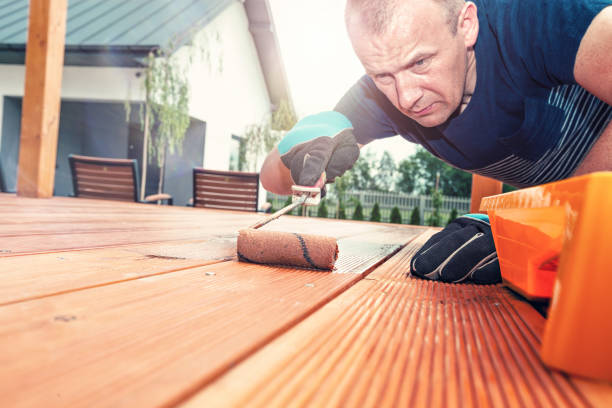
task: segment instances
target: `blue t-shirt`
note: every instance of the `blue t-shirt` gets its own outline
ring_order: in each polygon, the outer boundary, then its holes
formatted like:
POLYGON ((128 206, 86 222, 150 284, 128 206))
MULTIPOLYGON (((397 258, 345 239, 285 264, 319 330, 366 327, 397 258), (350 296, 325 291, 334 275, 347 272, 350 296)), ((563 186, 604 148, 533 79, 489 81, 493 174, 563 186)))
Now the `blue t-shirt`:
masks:
POLYGON ((478 9, 479 33, 475 47, 477 82, 471 100, 463 112, 437 127, 426 128, 399 112, 376 87, 370 77, 364 76, 348 91, 335 108, 350 119, 359 143, 364 144, 376 139, 399 134, 408 140, 420 144, 433 154, 456 167, 493 177, 517 186, 534 185, 570 176, 612 117, 612 108, 577 86, 573 74, 574 62, 581 39, 592 20, 611 1, 577 0, 544 1, 540 0, 475 0, 478 9), (570 163, 564 167, 553 163, 560 160, 570 163))

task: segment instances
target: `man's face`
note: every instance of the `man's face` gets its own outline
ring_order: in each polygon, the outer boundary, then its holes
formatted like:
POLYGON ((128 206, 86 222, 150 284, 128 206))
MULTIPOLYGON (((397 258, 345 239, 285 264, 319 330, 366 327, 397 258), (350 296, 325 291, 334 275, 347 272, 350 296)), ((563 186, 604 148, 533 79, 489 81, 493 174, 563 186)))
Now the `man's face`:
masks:
POLYGON ((446 21, 446 14, 441 6, 431 0, 402 1, 398 6, 393 24, 381 35, 371 34, 367 28, 353 25, 349 29, 354 48, 366 71, 378 88, 400 111, 423 126, 431 127, 443 124, 460 105, 464 94, 467 66, 467 48, 461 31, 453 35, 446 21))

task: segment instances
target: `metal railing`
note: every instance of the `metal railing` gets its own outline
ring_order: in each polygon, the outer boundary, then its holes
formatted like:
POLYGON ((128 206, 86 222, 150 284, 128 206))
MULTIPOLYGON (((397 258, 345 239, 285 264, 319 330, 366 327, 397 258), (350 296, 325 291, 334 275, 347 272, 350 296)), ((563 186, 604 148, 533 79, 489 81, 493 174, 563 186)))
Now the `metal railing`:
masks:
MULTIPOLYGON (((425 225, 428 218, 434 210, 431 196, 423 195, 415 195, 400 193, 369 191, 350 191, 343 194, 342 199, 345 209, 346 219, 352 219, 357 201, 361 203, 365 220, 369 220, 375 203, 379 205, 381 216, 381 222, 389 222, 393 207, 398 207, 404 224, 409 224, 413 209, 418 207, 419 211, 420 224, 425 225)), ((445 224, 454 208, 460 216, 470 211, 470 198, 443 196, 440 212, 443 221, 445 224)), ((323 201, 327 207, 328 213, 328 218, 337 218, 338 204, 338 197, 334 194, 328 194, 323 201)), ((267 199, 272 205, 273 209, 278 209, 283 207, 287 201, 288 197, 267 193, 267 199)), ((309 207, 308 216, 317 216, 318 207, 309 207)))

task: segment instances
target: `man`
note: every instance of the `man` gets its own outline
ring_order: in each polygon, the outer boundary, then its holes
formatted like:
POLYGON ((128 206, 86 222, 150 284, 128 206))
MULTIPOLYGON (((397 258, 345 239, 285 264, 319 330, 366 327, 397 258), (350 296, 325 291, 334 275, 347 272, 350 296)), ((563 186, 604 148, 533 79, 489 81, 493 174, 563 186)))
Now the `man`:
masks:
MULTIPOLYGON (((288 195, 292 184, 313 185, 325 173, 326 181, 331 181, 352 166, 358 155, 358 147, 376 139, 399 134, 408 140, 420 144, 437 157, 456 167, 521 187, 536 185, 599 170, 612 170, 612 8, 609 1, 581 0, 547 1, 535 0, 478 0, 474 2, 459 0, 348 0, 346 11, 346 25, 355 51, 367 73, 341 100, 333 111, 311 116, 297 124, 268 156, 261 171, 262 183, 267 190, 288 195)), ((473 269, 486 259, 490 267, 491 247, 480 245, 478 262, 468 268, 469 274, 444 271, 444 267, 479 233, 492 244, 485 220, 462 220, 424 246, 423 251, 436 247, 412 265, 412 272, 425 277, 450 281, 476 280, 473 269), (448 255, 433 254, 442 246, 448 255)), ((489 270, 485 280, 493 276, 489 270)))

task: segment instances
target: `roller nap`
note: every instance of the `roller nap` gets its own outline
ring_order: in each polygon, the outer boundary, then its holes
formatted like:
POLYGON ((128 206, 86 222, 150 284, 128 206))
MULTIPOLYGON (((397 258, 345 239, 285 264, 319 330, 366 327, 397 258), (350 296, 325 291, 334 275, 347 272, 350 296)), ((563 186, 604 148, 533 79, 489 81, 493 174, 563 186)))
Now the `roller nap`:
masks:
POLYGON ((293 266, 326 270, 332 270, 338 255, 338 246, 335 238, 314 235, 269 231, 263 231, 252 229, 240 230, 237 242, 237 254, 240 261, 264 264, 293 266))

